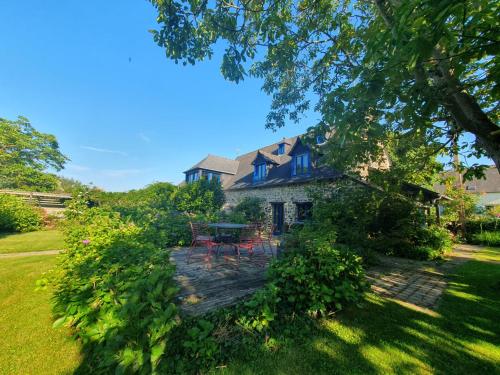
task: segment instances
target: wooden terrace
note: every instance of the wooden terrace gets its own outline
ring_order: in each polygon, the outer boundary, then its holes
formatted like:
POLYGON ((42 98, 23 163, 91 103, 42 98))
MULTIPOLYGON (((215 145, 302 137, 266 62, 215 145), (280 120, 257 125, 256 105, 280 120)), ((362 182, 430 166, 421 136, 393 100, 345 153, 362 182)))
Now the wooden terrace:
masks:
POLYGON ((219 308, 232 305, 248 297, 265 284, 267 268, 272 258, 269 249, 264 253, 261 249, 256 249, 253 255, 243 252, 239 262, 230 247, 222 249, 218 256, 214 254, 207 256, 207 249, 201 247, 196 250, 187 262, 188 248, 174 249, 171 253, 171 260, 176 264, 177 268, 175 277, 181 289, 178 296, 180 303, 181 311, 189 315, 200 315, 219 308))

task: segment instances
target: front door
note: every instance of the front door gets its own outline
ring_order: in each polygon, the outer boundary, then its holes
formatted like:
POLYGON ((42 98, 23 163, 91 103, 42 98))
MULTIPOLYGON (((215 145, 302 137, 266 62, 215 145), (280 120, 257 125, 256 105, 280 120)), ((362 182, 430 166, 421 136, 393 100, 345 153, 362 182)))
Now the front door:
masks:
POLYGON ((279 235, 283 233, 284 219, 284 204, 282 203, 274 203, 272 204, 273 210, 273 224, 275 225, 275 229, 274 234, 279 235))

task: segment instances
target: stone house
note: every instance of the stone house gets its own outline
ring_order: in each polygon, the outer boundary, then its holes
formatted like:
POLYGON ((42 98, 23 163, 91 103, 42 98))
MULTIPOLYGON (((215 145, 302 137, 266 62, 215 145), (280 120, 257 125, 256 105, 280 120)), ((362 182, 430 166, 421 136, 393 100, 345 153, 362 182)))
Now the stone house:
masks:
MULTIPOLYGON (((185 183, 195 182, 201 178, 214 179, 220 181, 225 192, 227 210, 235 206, 245 197, 254 197, 261 198, 264 202, 264 208, 268 221, 272 221, 276 226, 276 232, 281 233, 288 225, 305 220, 309 214, 312 206, 311 198, 307 195, 308 187, 319 181, 334 184, 336 180, 348 177, 333 169, 322 166, 317 163, 316 153, 303 141, 301 135, 290 138, 286 138, 276 143, 242 155, 233 160, 213 155, 209 155, 191 168, 184 172, 186 176, 185 183)), ((325 141, 319 136, 316 141, 319 146, 325 141)))

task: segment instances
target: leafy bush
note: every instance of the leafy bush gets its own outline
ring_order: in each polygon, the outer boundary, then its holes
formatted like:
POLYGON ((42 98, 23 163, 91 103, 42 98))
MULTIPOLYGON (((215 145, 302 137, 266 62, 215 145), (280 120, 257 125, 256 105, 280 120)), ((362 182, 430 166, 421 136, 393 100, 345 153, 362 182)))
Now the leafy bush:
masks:
POLYGON ((144 229, 144 233, 148 240, 161 247, 168 247, 178 245, 182 246, 188 244, 191 238, 191 234, 188 223, 190 221, 208 221, 216 218, 224 201, 224 196, 219 183, 215 181, 210 182, 204 179, 188 185, 177 187, 167 183, 154 183, 143 189, 122 193, 114 193, 92 192, 92 199, 98 202, 99 206, 119 213, 124 217, 144 229))
POLYGON ((480 233, 484 231, 495 231, 500 230, 500 219, 491 215, 477 215, 467 220, 465 224, 466 234, 469 240, 474 235, 480 233))
POLYGON ((15 196, 4 194, 0 194, 0 231, 11 232, 28 232, 40 229, 42 222, 42 216, 40 210, 28 204, 20 198, 15 196))
POLYGON ((65 237, 67 249, 62 255, 57 270, 50 276, 55 288, 53 303, 54 314, 57 319, 53 326, 66 325, 72 327, 74 335, 82 341, 84 356, 81 373, 140 373, 149 374, 156 371, 163 361, 166 348, 170 345, 169 338, 170 332, 178 323, 174 298, 178 290, 173 280, 174 267, 169 261, 169 253, 152 244, 144 234, 144 230, 132 223, 121 220, 120 215, 101 208, 87 208, 84 201, 75 201, 68 208, 68 221, 65 227, 65 237))
POLYGON ((485 231, 481 233, 474 234, 472 237, 472 242, 476 244, 480 244, 490 246, 500 246, 500 230, 496 231, 485 231))
POLYGON ((404 230, 395 231, 388 234, 382 235, 375 239, 372 243, 375 249, 388 255, 392 255, 421 260, 428 260, 440 258, 446 253, 450 251, 452 247, 452 240, 451 235, 447 230, 436 225, 420 226, 416 227, 406 226, 404 230))
POLYGON ((168 211, 174 209, 172 202, 172 195, 176 188, 175 186, 169 183, 158 182, 147 186, 143 189, 133 190, 126 192, 99 192, 95 191, 91 193, 91 199, 97 202, 99 206, 109 208, 122 214, 122 216, 133 217, 142 209, 155 209, 163 211, 168 211))
MULTIPOLYGON (((313 315, 322 315, 342 308, 344 304, 358 302, 364 292, 367 285, 364 279, 364 273, 361 263, 361 258, 348 248, 332 246, 330 237, 316 238, 310 237, 310 239, 300 243, 287 242, 287 248, 282 258, 270 267, 270 281, 278 290, 278 296, 284 309, 290 313, 295 312, 306 312, 313 315)), ((303 239, 312 232, 305 232, 308 234, 298 234, 303 239)))
POLYGON ((252 223, 263 222, 265 217, 265 213, 263 208, 263 204, 264 200, 260 198, 250 197, 245 197, 233 208, 230 214, 239 219, 234 222, 252 223))
POLYGON ((339 183, 336 189, 327 197, 321 189, 317 192, 311 192, 314 202, 312 219, 315 235, 323 235, 326 233, 334 233, 336 242, 354 248, 365 247, 370 235, 370 227, 377 211, 380 199, 378 192, 361 187, 354 187, 350 184, 345 184, 339 183))
POLYGON ((162 362, 161 373, 204 373, 208 370, 229 361, 233 356, 250 349, 264 342, 268 342, 270 335, 279 334, 286 327, 290 326, 288 316, 278 314, 277 304, 279 300, 276 288, 269 284, 264 288, 258 291, 248 300, 237 305, 211 312, 201 317, 185 317, 181 324, 177 325, 172 331, 171 341, 178 344, 168 346, 166 356, 175 360, 162 362))
POLYGON ((198 181, 180 186, 174 190, 171 196, 173 206, 178 211, 193 214, 213 214, 221 209, 225 201, 225 196, 220 183, 215 180, 208 181, 208 180, 204 178, 198 181))
MULTIPOLYGON (((442 256, 451 246, 451 236, 446 230, 434 225, 427 226, 425 214, 414 199, 410 199, 397 192, 385 192, 373 189, 357 188, 347 184, 339 184, 336 191, 329 197, 319 193, 315 198, 315 203, 313 207, 313 219, 310 227, 306 226, 302 232, 311 232, 306 235, 312 238, 331 236, 329 240, 334 246, 345 245, 363 255, 370 254, 370 249, 387 254, 419 259, 432 259, 442 256)), ((299 241, 308 240, 303 238, 299 241)))

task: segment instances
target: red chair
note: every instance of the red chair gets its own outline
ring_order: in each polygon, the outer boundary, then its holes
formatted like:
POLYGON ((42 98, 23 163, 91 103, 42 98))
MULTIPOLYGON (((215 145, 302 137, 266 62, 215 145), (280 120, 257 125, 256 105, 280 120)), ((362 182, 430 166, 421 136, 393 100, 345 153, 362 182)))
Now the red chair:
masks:
POLYGON ((187 262, 188 264, 195 247, 207 247, 207 257, 210 257, 213 249, 219 245, 210 234, 208 225, 204 223, 195 223, 189 222, 192 234, 192 239, 190 247, 188 251, 187 258, 187 262))
POLYGON ((250 256, 253 256, 255 247, 262 245, 263 241, 264 241, 261 237, 260 232, 261 234, 260 224, 250 224, 248 227, 242 230, 239 238, 239 242, 235 245, 237 249, 238 257, 239 259, 240 255, 240 250, 243 249, 247 250, 250 256))
POLYGON ((256 236, 252 240, 254 246, 260 246, 265 254, 265 245, 268 246, 272 256, 274 257, 274 254, 272 242, 273 238, 273 234, 276 228, 276 224, 271 224, 266 226, 260 223, 253 224, 256 229, 256 236))

